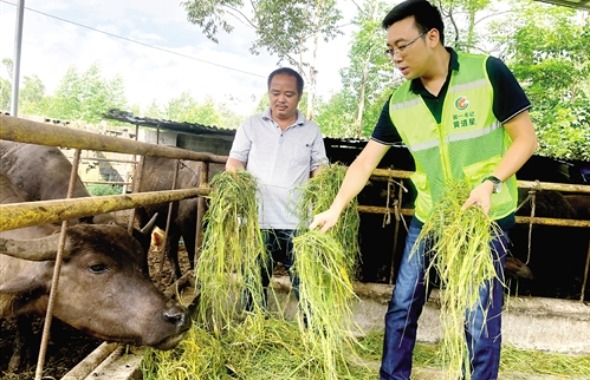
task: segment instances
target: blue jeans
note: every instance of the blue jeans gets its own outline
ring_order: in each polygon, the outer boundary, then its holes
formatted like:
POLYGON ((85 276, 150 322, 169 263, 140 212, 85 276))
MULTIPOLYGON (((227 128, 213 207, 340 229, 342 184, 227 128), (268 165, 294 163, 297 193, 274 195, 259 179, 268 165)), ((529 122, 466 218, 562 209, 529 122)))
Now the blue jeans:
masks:
MULTIPOLYGON (((294 263, 293 248, 293 242, 294 230, 274 229, 275 230, 265 229, 262 232, 268 254, 269 262, 265 263, 261 263, 261 280, 264 292, 264 307, 267 307, 267 300, 268 296, 267 291, 274 268, 274 263, 281 262, 290 275, 291 284, 292 290, 297 300, 299 299, 299 278, 293 274, 291 269, 294 263)), ((253 307, 251 295, 245 293, 245 309, 251 312, 253 307)))
MULTIPOLYGON (((409 380, 412 368, 412 356, 415 344, 419 318, 426 300, 425 271, 429 264, 430 256, 424 253, 429 250, 424 242, 411 256, 413 248, 422 228, 421 223, 413 219, 410 224, 403 254, 395 285, 385 318, 385 333, 380 376, 381 380, 409 380)), ((501 317, 503 293, 504 266, 508 241, 506 230, 491 243, 496 271, 501 281, 495 279, 480 290, 480 302, 482 306, 466 311, 466 322, 465 331, 471 366, 471 380, 494 380, 498 378, 501 344, 501 317), (488 308, 487 316, 481 311, 488 308), (490 305, 490 291, 493 299, 490 305)))

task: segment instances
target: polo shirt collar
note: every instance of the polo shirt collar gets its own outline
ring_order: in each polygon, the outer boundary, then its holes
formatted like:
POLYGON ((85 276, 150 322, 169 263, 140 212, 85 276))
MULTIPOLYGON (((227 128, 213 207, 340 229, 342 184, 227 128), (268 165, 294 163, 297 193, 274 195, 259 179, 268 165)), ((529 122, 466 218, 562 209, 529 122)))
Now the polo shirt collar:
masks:
MULTIPOLYGON (((292 125, 298 125, 300 126, 305 124, 305 118, 303 114, 301 113, 299 109, 297 109, 297 119, 295 123, 292 125)), ((263 118, 268 120, 272 120, 270 107, 268 107, 263 111, 262 116, 263 118)))
MULTIPOLYGON (((448 70, 447 77, 445 83, 449 82, 452 71, 459 71, 460 65, 458 60, 458 56, 455 50, 447 46, 446 49, 450 54, 450 58, 449 65, 450 70, 448 70)), ((417 94, 429 94, 427 90, 425 89, 423 84, 419 77, 411 80, 410 89, 411 91, 417 94)))

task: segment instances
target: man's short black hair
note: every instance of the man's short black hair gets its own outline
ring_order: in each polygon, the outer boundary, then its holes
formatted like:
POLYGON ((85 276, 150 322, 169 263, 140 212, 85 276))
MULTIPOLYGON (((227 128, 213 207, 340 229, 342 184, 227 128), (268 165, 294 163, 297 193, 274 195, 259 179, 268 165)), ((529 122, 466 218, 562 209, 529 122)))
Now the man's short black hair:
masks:
POLYGON ((282 67, 271 72, 268 78, 267 85, 267 86, 270 91, 271 82, 274 76, 278 75, 279 74, 284 74, 295 77, 297 81, 297 87, 299 95, 303 95, 304 81, 301 75, 296 71, 290 68, 286 67, 282 67))
POLYGON ((425 33, 432 29, 436 29, 439 31, 441 44, 444 44, 444 24, 440 12, 437 7, 434 6, 425 0, 406 0, 394 7, 385 17, 382 22, 383 29, 387 30, 392 24, 412 16, 414 17, 416 27, 421 33, 425 33))

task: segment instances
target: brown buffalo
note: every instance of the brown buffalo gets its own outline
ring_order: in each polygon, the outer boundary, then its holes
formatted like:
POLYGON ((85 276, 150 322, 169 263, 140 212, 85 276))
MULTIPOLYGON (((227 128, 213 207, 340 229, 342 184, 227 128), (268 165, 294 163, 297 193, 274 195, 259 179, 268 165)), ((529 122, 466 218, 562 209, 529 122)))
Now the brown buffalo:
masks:
MULTIPOLYGON (((0 140, 0 173, 6 175, 11 182, 22 192, 26 201, 32 201, 62 199, 66 198, 72 169, 72 165, 68 158, 56 147, 0 140)), ((90 195, 80 178, 76 177, 72 197, 86 197, 90 195)), ((80 218, 80 222, 113 222, 114 218, 109 215, 104 215, 97 217, 80 218)))
MULTIPOLYGON (((141 270, 143 255, 141 244, 122 228, 116 225, 75 224, 67 228, 65 250, 54 304, 53 315, 60 320, 95 337, 106 341, 121 342, 139 346, 149 346, 164 350, 173 348, 183 337, 190 326, 190 318, 187 310, 176 302, 167 299, 141 270)), ((58 228, 52 225, 44 225, 0 232, 0 317, 9 318, 46 313, 55 260, 58 237, 58 228)), ((0 175, 0 191, 4 202, 22 199, 18 192, 4 176, 0 175)))

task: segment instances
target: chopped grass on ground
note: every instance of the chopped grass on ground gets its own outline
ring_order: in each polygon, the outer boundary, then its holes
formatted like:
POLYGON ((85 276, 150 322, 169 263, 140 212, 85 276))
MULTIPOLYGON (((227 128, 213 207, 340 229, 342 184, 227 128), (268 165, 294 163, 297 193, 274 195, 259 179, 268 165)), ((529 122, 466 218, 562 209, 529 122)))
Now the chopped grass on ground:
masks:
MULTIPOLYGON (((534 350, 519 349, 510 345, 503 345, 500 364, 500 374, 518 373, 536 375, 550 375, 565 379, 580 379, 580 375, 590 379, 590 355, 580 355, 551 353, 534 350)), ((416 343, 413 359, 414 367, 442 368, 444 360, 441 352, 442 344, 416 343)), ((383 340, 383 331, 370 333, 359 341, 363 349, 359 350, 359 354, 364 360, 380 362, 383 340)))
MULTIPOLYGON (((322 362, 310 356, 295 323, 277 319, 268 319, 261 323, 264 328, 253 328, 252 323, 260 323, 247 317, 241 324, 234 325, 221 338, 217 338, 198 325, 194 326, 185 340, 174 351, 147 350, 142 365, 143 379, 148 380, 228 380, 232 379, 253 380, 290 379, 295 380, 326 379, 322 362)), ((563 379, 590 379, 590 355, 570 355, 518 349, 504 344, 501 357, 500 374, 550 375, 563 379)), ((383 331, 371 333, 359 340, 358 357, 345 357, 348 371, 342 371, 337 367, 337 378, 344 380, 373 380, 377 378, 381 356, 383 337, 383 331)), ((441 368, 443 361, 440 344, 417 343, 414 354, 414 368, 441 368)))

